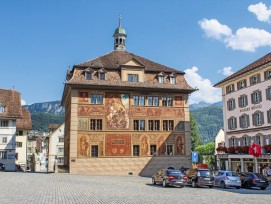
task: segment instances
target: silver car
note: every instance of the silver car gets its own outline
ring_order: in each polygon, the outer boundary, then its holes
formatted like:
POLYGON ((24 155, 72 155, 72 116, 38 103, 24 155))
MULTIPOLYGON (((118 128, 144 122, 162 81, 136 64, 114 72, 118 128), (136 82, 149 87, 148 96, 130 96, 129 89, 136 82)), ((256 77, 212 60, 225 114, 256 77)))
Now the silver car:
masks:
POLYGON ((218 186, 222 188, 232 187, 236 187, 238 190, 241 186, 241 183, 240 178, 237 173, 236 173, 232 171, 228 171, 220 170, 221 171, 217 171, 213 174, 215 174, 215 186, 218 186))

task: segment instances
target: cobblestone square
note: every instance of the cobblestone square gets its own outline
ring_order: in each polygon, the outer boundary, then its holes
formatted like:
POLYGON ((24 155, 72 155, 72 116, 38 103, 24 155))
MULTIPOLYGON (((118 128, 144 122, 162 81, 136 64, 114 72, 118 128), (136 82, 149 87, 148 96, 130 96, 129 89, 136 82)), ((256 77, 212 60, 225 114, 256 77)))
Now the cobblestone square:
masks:
POLYGON ((210 203, 214 204, 217 203, 221 204, 226 203, 242 204, 251 203, 255 204, 264 203, 269 203, 271 199, 271 186, 266 190, 250 189, 252 190, 242 189, 236 189, 232 188, 223 190, 219 188, 215 188, 211 189, 202 187, 194 189, 188 186, 183 188, 168 187, 164 188, 158 185, 151 185, 151 178, 135 176, 92 176, 84 175, 33 173, 5 172, 0 172, 0 177, 1 187, 0 194, 1 204, 10 204, 15 203, 26 204, 33 203, 37 204, 41 203, 52 204, 65 203, 69 204, 78 203, 127 203, 131 204, 148 203, 210 203))

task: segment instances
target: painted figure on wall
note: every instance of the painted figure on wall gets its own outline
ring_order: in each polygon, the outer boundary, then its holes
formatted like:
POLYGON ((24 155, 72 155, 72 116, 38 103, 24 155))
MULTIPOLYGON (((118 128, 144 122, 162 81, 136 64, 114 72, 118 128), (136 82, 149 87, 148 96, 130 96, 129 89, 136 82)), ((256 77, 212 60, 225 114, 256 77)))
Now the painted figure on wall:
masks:
POLYGON ((184 146, 183 137, 179 136, 176 138, 176 148, 177 146, 176 150, 176 154, 179 155, 184 155, 184 146))
POLYGON ((127 94, 115 94, 109 93, 106 95, 107 101, 107 124, 108 128, 113 129, 128 129, 129 127, 129 118, 128 114, 129 106, 129 95, 127 94))
POLYGON ((143 136, 145 137, 142 137, 141 144, 141 155, 143 156, 147 156, 148 154, 149 144, 148 146, 147 136, 143 136))
POLYGON ((81 130, 87 130, 88 128, 88 119, 86 118, 79 118, 78 121, 78 129, 81 130))
POLYGON ((86 136, 81 136, 80 139, 80 149, 79 154, 80 154, 79 156, 83 157, 87 157, 91 156, 89 154, 89 148, 90 148, 88 140, 86 136))
POLYGON ((86 92, 79 92, 79 102, 83 102, 84 103, 88 102, 88 93, 86 92))
POLYGON ((165 140, 163 136, 160 136, 158 140, 158 149, 159 155, 165 155, 166 153, 166 149, 165 140))

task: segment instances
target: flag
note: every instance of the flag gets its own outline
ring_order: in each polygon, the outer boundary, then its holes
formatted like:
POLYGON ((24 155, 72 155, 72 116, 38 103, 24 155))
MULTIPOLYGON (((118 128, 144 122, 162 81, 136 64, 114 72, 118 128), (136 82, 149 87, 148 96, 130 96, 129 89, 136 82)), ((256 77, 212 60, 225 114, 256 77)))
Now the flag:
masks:
POLYGON ((252 156, 258 157, 262 154, 261 151, 261 146, 257 144, 253 143, 252 143, 249 148, 249 154, 254 155, 252 156))

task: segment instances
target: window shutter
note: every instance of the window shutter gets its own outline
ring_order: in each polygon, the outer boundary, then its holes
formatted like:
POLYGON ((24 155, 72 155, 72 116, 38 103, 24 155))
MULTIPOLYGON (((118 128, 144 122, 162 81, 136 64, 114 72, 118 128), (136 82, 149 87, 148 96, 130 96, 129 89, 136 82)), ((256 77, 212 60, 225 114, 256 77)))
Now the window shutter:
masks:
POLYGON ((237 127, 237 118, 234 118, 234 129, 238 128, 237 127))
POLYGON ((256 120, 255 114, 252 114, 253 124, 254 127, 256 123, 255 119, 256 120))
POLYGON ((270 111, 271 110, 267 111, 267 119, 268 123, 270 123, 270 119, 271 121, 270 116, 270 111))
POLYGON ((245 78, 244 82, 244 86, 247 87, 247 81, 246 83, 247 80, 245 78))
POLYGON ((228 129, 231 130, 230 121, 230 119, 228 119, 228 129))
POLYGON ((264 112, 262 112, 260 113, 261 117, 261 123, 263 126, 264 122, 264 112))
POLYGON ((259 73, 257 76, 257 83, 260 83, 261 81, 261 75, 259 73))
POLYGON ((245 106, 248 105, 248 97, 249 96, 245 95, 245 106))
POLYGON ((250 120, 249 115, 246 115, 247 119, 247 127, 251 126, 250 125, 250 120))
POLYGON ((251 95, 251 103, 254 104, 255 104, 253 95, 255 94, 253 92, 251 95))
POLYGON ((253 85, 253 77, 250 77, 250 85, 253 85))
POLYGON ((268 74, 267 76, 268 71, 265 71, 264 74, 264 79, 267 80, 267 78, 268 74))
POLYGON ((233 109, 237 108, 236 107, 235 103, 235 99, 233 99, 233 109))
POLYGON ((259 102, 262 102, 262 94, 260 90, 259 93, 259 102))
POLYGON ((238 99, 238 103, 239 107, 242 107, 241 102, 241 98, 243 97, 239 97, 238 99))
POLYGON ((228 105, 230 105, 228 100, 227 103, 227 110, 229 111, 230 110, 230 106, 228 105))
POLYGON ((242 117, 243 116, 239 117, 239 127, 242 128, 243 128, 242 117))

